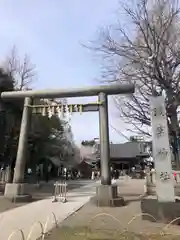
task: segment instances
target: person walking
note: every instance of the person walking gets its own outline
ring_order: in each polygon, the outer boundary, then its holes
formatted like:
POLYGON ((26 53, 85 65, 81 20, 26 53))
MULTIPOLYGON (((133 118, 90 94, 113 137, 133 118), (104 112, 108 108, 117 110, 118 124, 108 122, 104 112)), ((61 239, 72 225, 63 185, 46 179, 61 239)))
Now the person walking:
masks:
POLYGON ((174 175, 174 179, 176 182, 177 184, 177 174, 174 170, 173 177, 174 175))
POLYGON ((92 172, 91 179, 94 180, 95 178, 95 174, 93 170, 92 172))
POLYGON ((37 184, 41 183, 40 182, 41 176, 41 171, 39 166, 37 166, 36 170, 37 184))

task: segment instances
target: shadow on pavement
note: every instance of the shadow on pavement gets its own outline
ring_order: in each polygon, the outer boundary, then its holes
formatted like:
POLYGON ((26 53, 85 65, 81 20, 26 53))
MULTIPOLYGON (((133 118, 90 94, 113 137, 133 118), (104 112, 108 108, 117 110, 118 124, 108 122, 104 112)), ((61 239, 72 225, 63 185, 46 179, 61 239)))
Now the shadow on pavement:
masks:
MULTIPOLYGON (((15 202, 12 202, 12 200, 8 199, 3 196, 3 190, 0 194, 0 213, 6 211, 19 207, 23 206, 24 205, 29 204, 34 202, 43 200, 47 198, 53 197, 54 193, 54 183, 43 183, 40 187, 32 187, 31 194, 32 192, 32 198, 30 202, 23 202, 19 203, 15 202)), ((83 187, 88 184, 92 182, 88 181, 80 181, 82 180, 76 181, 76 180, 74 181, 69 181, 68 186, 68 191, 70 191, 72 190, 72 196, 77 196, 73 191, 78 188, 83 187)), ((88 192, 88 187, 83 189, 82 190, 82 195, 81 192, 79 196, 87 196, 88 192)), ((33 185, 35 186, 35 184, 33 185)))

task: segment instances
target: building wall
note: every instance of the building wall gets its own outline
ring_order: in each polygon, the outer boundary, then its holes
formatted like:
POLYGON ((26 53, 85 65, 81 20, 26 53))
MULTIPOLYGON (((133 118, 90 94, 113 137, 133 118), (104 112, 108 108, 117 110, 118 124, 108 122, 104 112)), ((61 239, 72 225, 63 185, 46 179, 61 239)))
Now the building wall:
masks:
POLYGON ((110 156, 113 158, 136 158, 138 156, 145 154, 147 154, 145 147, 145 144, 142 142, 125 142, 127 143, 119 144, 110 144, 110 156))

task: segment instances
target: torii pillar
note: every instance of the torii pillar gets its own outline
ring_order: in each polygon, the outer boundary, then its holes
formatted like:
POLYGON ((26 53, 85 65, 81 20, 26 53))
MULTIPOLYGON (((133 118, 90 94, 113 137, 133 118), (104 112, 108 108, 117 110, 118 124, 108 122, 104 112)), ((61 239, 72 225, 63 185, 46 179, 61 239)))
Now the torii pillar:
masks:
POLYGON ((21 125, 19 141, 14 176, 12 184, 6 184, 5 192, 5 196, 9 196, 14 199, 25 199, 29 197, 26 191, 27 188, 24 182, 24 178, 26 161, 26 152, 27 146, 28 130, 30 126, 30 121, 31 109, 30 107, 32 99, 39 98, 52 98, 50 99, 59 98, 80 97, 99 96, 99 105, 98 103, 99 118, 100 140, 100 148, 101 170, 101 185, 97 187, 97 195, 96 193, 97 200, 100 205, 108 206, 114 203, 117 197, 117 186, 111 185, 110 164, 110 156, 109 137, 108 114, 108 95, 129 94, 134 92, 134 84, 123 84, 125 85, 117 84, 113 84, 111 85, 105 85, 83 88, 66 89, 46 90, 32 90, 24 91, 2 92, 0 95, 0 101, 9 101, 21 99, 25 99, 24 103, 24 107, 21 125))

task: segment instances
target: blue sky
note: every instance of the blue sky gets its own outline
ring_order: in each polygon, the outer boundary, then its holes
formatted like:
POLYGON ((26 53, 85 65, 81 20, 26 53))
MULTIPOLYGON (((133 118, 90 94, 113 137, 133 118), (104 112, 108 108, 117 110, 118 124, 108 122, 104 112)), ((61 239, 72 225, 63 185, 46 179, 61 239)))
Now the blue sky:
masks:
MULTIPOLYGON (((0 60, 3 61, 3 59, 15 43, 20 54, 28 53, 32 61, 36 66, 38 74, 38 81, 33 84, 33 88, 55 88, 78 87, 98 84, 96 80, 100 75, 100 63, 94 58, 93 53, 81 46, 81 43, 86 43, 96 37, 99 27, 115 22, 118 5, 118 0, 50 0, 40 0, 36 1, 30 0, 2 0, 0 7, 0 24, 1 28, 0 35, 1 42, 0 47, 0 60)), ((71 123, 75 139, 78 143, 84 139, 91 139, 99 136, 98 121, 98 113, 85 113, 81 115, 77 113, 72 116, 71 123)), ((121 120, 117 117, 117 113, 110 99, 109 110, 110 108, 110 123, 124 133, 125 127, 121 120)), ((110 140, 117 143, 125 140, 110 127, 110 140)), ((68 99, 68 102, 83 103, 94 101, 92 98, 81 98, 76 99, 68 99)))

